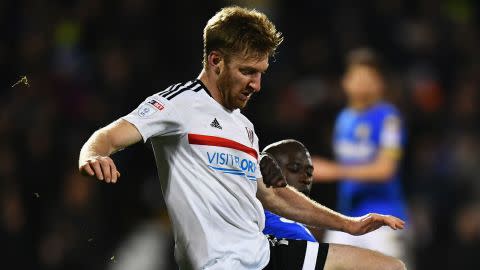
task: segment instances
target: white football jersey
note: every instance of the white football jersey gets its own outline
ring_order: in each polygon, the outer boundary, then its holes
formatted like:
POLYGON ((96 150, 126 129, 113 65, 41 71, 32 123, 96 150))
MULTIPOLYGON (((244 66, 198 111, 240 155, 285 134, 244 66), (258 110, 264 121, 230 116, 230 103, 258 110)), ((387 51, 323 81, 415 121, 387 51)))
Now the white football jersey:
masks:
POLYGON ((162 189, 174 229, 176 246, 175 255, 181 268, 187 261, 196 269, 262 269, 269 261, 269 248, 268 241, 262 232, 265 220, 262 204, 256 197, 257 187, 257 179, 261 177, 258 161, 258 140, 251 122, 238 110, 230 111, 214 100, 200 80, 194 80, 186 83, 172 85, 165 90, 149 97, 135 110, 123 118, 137 127, 144 140, 150 139, 153 147, 162 189))

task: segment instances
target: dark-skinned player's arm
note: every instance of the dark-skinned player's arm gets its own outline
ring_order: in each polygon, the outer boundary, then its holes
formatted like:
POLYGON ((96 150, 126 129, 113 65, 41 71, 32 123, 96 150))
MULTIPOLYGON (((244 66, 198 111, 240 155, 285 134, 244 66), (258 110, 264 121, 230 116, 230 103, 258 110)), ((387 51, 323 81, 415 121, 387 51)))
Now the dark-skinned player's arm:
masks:
POLYGON ((85 143, 80 151, 79 162, 79 170, 82 174, 94 177, 102 181, 109 183, 115 183, 120 175, 113 161, 109 156, 117 151, 118 151, 142 140, 142 136, 135 126, 123 119, 118 119, 110 124, 94 132, 90 138, 85 143))
POLYGON ((260 161, 260 167, 263 178, 257 180, 257 197, 262 203, 265 208, 278 215, 310 226, 341 231, 354 235, 361 235, 375 230, 383 226, 389 226, 393 229, 403 229, 404 225, 403 221, 393 216, 376 214, 368 214, 361 217, 347 217, 324 206, 310 199, 290 186, 280 185, 274 183, 284 183, 285 178, 283 176, 280 168, 274 159, 263 157, 260 161), (267 187, 266 183, 273 186, 272 188, 267 187))
POLYGON ((307 227, 308 229, 318 242, 323 242, 325 234, 325 229, 316 227, 308 226, 307 227))
POLYGON ((341 165, 335 162, 326 160, 317 156, 312 156, 313 165, 315 169, 313 174, 314 182, 328 182, 346 178, 361 182, 382 182, 390 180, 397 168, 400 157, 399 150, 389 149, 381 149, 375 160, 369 163, 360 165, 341 165))

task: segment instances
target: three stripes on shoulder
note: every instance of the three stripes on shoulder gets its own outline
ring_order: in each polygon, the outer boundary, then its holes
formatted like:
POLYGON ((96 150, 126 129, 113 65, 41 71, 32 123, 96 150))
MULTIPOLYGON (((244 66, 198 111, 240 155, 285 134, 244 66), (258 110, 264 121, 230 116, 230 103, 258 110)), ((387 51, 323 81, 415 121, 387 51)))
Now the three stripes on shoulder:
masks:
POLYGON ((186 91, 190 91, 199 92, 202 88, 200 83, 196 80, 192 81, 189 81, 185 83, 180 83, 173 85, 169 87, 165 90, 158 93, 158 95, 162 96, 168 100, 170 100, 174 98, 182 93, 186 91))

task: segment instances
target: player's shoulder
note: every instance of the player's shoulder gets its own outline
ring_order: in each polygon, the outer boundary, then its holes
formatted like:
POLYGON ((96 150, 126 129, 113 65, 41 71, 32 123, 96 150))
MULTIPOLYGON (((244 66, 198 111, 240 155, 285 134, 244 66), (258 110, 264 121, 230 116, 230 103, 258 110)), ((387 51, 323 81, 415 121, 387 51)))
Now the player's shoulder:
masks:
POLYGON ((372 119, 379 127, 388 128, 392 130, 397 130, 401 129, 403 120, 399 111, 396 106, 390 103, 386 102, 382 102, 375 105, 373 109, 372 119))
POLYGON ((336 118, 336 121, 339 122, 347 121, 352 118, 355 117, 355 114, 352 109, 347 107, 347 108, 342 109, 338 114, 336 118))
POLYGON ((174 104, 188 103, 192 102, 192 100, 199 96, 197 95, 203 90, 203 86, 199 80, 195 79, 190 81, 175 83, 160 91, 153 95, 154 97, 159 99, 167 103, 176 103, 174 104))
POLYGON ((376 104, 375 104, 372 109, 376 115, 377 114, 380 115, 384 117, 390 116, 394 116, 399 117, 400 115, 400 113, 396 106, 394 104, 387 102, 380 102, 376 104))

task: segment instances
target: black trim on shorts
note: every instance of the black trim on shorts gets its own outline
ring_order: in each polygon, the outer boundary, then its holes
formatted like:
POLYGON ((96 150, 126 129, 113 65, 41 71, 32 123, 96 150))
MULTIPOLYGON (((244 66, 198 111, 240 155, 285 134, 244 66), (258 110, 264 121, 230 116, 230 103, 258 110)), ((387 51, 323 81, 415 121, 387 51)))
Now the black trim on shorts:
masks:
POLYGON ((319 243, 319 246, 317 258, 317 265, 321 267, 316 269, 323 269, 325 265, 330 245, 329 243, 319 243))
MULTIPOLYGON (((270 260, 268 265, 263 270, 301 270, 304 264, 307 247, 307 241, 303 240, 277 239, 271 236, 267 236, 270 243, 270 260)), ((329 243, 319 243, 315 268, 320 270, 324 268, 329 248, 329 243)))

